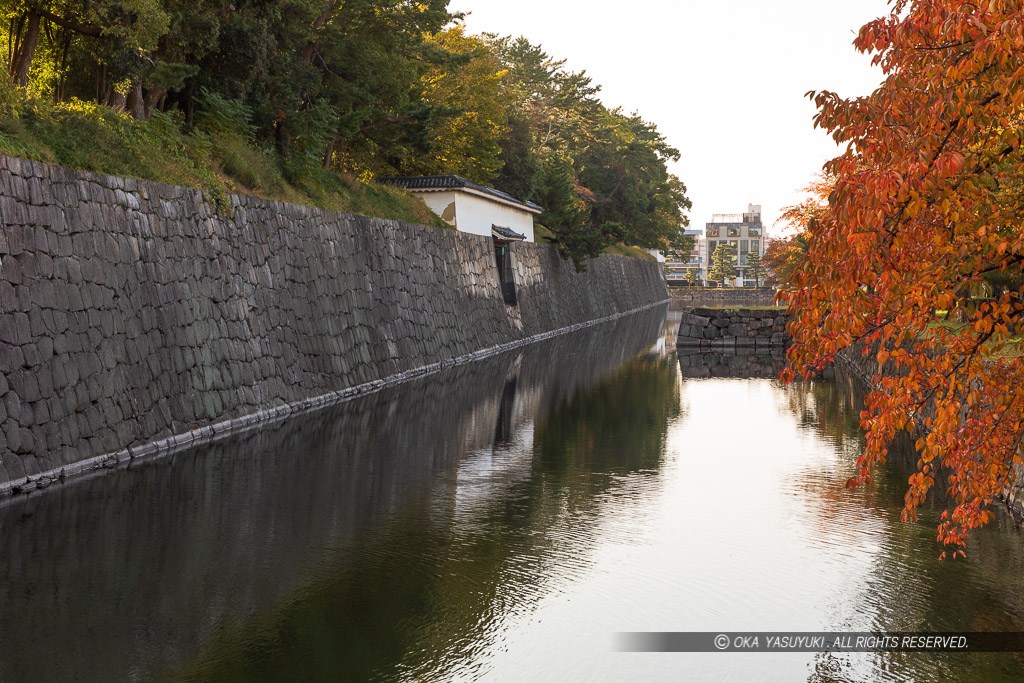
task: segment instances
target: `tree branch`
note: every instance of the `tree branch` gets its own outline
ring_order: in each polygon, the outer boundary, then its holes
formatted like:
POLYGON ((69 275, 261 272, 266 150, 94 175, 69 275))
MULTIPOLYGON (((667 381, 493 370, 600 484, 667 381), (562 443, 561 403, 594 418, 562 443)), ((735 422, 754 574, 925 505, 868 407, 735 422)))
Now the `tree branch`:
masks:
POLYGON ((103 38, 102 30, 96 27, 84 25, 79 23, 67 20, 51 12, 44 10, 39 10, 38 14, 57 25, 84 35, 99 38, 103 38))

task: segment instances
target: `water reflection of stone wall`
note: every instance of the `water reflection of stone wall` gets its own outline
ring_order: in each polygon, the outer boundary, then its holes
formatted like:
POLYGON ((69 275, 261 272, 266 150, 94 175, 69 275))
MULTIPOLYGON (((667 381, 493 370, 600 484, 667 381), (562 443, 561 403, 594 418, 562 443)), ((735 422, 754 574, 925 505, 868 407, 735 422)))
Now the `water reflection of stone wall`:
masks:
POLYGON ((766 348, 746 350, 687 351, 684 347, 678 350, 679 364, 683 378, 755 378, 776 379, 786 364, 785 350, 778 348, 766 348))
MULTIPOLYGON (((232 633, 248 639, 247 619, 270 610, 308 610, 306 594, 330 585, 318 630, 328 621, 340 631, 337 650, 355 680, 366 680, 382 666, 394 665, 410 638, 423 638, 404 616, 437 590, 442 571, 413 571, 399 581, 377 564, 427 540, 431 533, 450 537, 448 517, 455 513, 459 466, 470 452, 499 448, 540 421, 545 431, 566 431, 548 418, 571 404, 579 410, 598 401, 586 392, 659 339, 665 310, 657 309, 409 383, 230 442, 225 442, 8 501, 0 510, 0 680, 144 680, 174 671, 232 633), (366 630, 394 629, 379 640, 393 643, 396 653, 366 651, 366 630), (378 620, 352 618, 374 594, 376 609, 396 611, 378 620)), ((645 390, 636 394, 638 415, 649 416, 648 403, 666 399, 645 390)), ((276 672, 266 663, 251 675, 293 677, 300 668, 276 672)), ((535 467, 562 467, 559 452, 550 451, 535 467)), ((628 418, 621 409, 618 415, 592 420, 593 428, 610 420, 628 418)), ((454 586, 448 587, 443 609, 451 610, 454 586)), ((484 515, 534 514, 484 509, 484 515)), ((495 561, 485 545, 478 561, 495 561)), ((537 495, 549 495, 554 489, 538 483, 537 495)), ((526 538, 519 549, 543 540, 526 538)), ((590 428, 579 437, 590 443, 590 428)), ((584 416, 601 415, 591 407, 584 416)), ((540 509, 563 509, 546 503, 540 509)))

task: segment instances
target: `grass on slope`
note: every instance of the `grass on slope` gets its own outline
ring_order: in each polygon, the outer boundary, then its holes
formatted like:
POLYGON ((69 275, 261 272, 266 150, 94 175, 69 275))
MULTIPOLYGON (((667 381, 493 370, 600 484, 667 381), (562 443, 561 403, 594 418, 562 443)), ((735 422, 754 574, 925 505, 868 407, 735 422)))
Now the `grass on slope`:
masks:
POLYGON ((243 135, 221 129, 185 131, 179 116, 157 112, 145 120, 137 120, 108 107, 75 100, 57 104, 37 100, 12 104, 0 95, 0 154, 21 157, 105 174, 132 177, 168 184, 202 188, 219 209, 228 210, 228 193, 248 194, 322 208, 447 228, 451 227, 430 211, 422 201, 402 189, 359 181, 318 167, 305 169, 286 178, 285 165, 276 153, 250 144, 243 135))
POLYGON ((621 243, 606 247, 603 251, 605 253, 643 259, 648 261, 657 262, 657 258, 642 248, 633 246, 627 246, 621 243))

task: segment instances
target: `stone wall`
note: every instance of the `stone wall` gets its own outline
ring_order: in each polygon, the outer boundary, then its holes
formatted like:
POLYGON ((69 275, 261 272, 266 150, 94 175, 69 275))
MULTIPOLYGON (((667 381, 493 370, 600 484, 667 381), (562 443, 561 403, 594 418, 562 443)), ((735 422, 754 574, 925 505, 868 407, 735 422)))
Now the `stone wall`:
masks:
POLYGON ((682 310, 677 345, 681 348, 687 348, 787 347, 790 339, 785 330, 787 316, 785 310, 718 309, 696 308, 682 310))
POLYGON ((199 190, 80 172, 8 157, 0 161, 0 493, 46 485, 53 477, 186 446, 430 371, 668 300, 668 293, 657 263, 604 255, 579 274, 550 247, 525 243, 512 245, 520 305, 505 306, 499 289, 491 239, 446 230, 344 214, 244 196, 231 196, 232 215, 218 215, 199 190))
POLYGON ((674 287, 670 290, 673 303, 677 303, 687 306, 720 307, 752 307, 773 306, 775 290, 768 288, 749 289, 735 288, 726 288, 674 287))

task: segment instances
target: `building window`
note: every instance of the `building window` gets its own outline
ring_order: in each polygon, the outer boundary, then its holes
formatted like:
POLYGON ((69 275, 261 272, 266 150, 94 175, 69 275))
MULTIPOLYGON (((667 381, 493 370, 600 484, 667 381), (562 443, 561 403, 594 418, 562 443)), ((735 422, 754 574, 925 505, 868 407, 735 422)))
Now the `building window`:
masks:
POLYGON ((748 240, 740 240, 740 253, 745 255, 748 251, 748 240))
POLYGON ((740 234, 740 228, 737 226, 729 226, 727 229, 727 235, 730 237, 738 237, 740 234))
POLYGON ((719 228, 706 228, 706 237, 719 237, 719 228))
POLYGON ((761 227, 756 227, 752 226, 748 228, 748 236, 753 237, 761 237, 761 227))
POLYGON ((751 240, 750 245, 750 250, 749 248, 750 253, 759 253, 759 240, 751 240))

